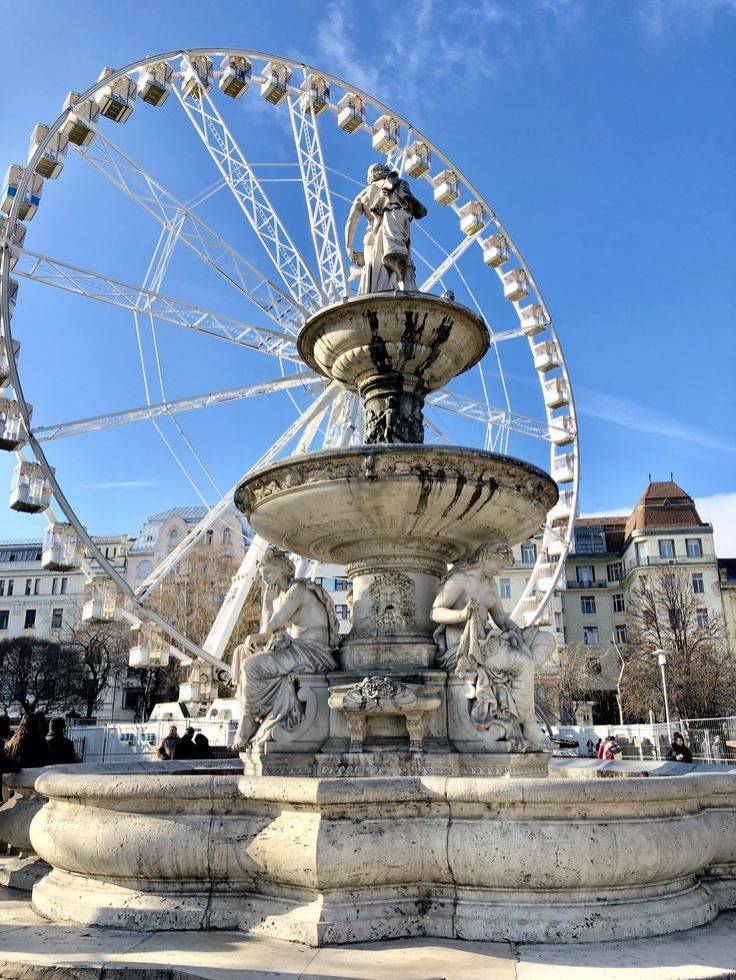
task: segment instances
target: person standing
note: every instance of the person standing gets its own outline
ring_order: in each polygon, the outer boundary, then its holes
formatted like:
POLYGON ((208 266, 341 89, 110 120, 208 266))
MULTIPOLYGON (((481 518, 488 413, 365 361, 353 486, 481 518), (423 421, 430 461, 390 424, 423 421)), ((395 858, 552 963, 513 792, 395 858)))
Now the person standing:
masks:
POLYGON ((178 730, 176 726, 172 725, 169 730, 168 735, 163 740, 157 751, 158 758, 163 761, 167 761, 173 759, 176 746, 178 740, 178 730))
POLYGON ((46 739, 50 757, 49 761, 51 765, 68 764, 74 764, 79 762, 73 743, 64 733, 66 724, 62 718, 53 718, 50 723, 50 731, 46 739))
POLYGON ((172 758, 176 760, 190 760, 196 758, 196 748, 194 742, 194 727, 188 727, 182 737, 178 739, 173 749, 172 758))
POLYGON ((48 765, 50 760, 49 748, 41 732, 38 716, 33 711, 23 715, 16 731, 6 744, 6 756, 18 764, 20 768, 33 768, 48 765))
POLYGON ((673 736, 671 746, 666 757, 667 761, 675 761, 689 763, 693 763, 692 754, 689 748, 685 743, 683 735, 679 732, 675 732, 673 736))

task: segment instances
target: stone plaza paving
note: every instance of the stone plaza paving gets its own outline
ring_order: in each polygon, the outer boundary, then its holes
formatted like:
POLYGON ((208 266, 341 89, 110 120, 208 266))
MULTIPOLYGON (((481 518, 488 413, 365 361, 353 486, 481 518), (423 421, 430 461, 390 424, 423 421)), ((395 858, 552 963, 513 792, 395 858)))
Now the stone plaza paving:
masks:
POLYGON ((272 977, 373 978, 391 975, 402 980, 445 978, 461 980, 633 980, 689 980, 736 977, 736 913, 724 913, 711 925, 677 934, 634 941, 565 945, 460 942, 448 940, 418 939, 315 949, 297 944, 259 938, 233 932, 145 932, 82 927, 44 920, 32 910, 25 892, 0 887, 0 978, 87 978, 173 978, 203 977, 223 979, 272 977))

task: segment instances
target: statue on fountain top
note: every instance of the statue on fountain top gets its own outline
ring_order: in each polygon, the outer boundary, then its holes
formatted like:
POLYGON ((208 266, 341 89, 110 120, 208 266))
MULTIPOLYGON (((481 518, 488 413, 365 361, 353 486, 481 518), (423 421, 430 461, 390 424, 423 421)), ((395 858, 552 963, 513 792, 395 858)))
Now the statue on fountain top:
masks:
POLYGON ((264 585, 260 632, 252 634, 233 653, 231 672, 241 710, 241 719, 235 741, 237 747, 244 748, 250 743, 259 746, 272 738, 277 725, 290 732, 301 721, 302 705, 297 696, 294 677, 296 673, 323 674, 337 667, 333 654, 339 640, 339 623, 333 601, 326 591, 315 582, 294 578, 295 568, 287 553, 270 545, 260 561, 259 572, 264 585))
POLYGON ((410 225, 412 220, 424 218, 428 211, 412 193, 408 183, 385 163, 370 165, 368 172, 368 185, 358 194, 353 202, 345 228, 345 245, 352 262, 361 269, 358 294, 396 290, 417 291, 416 270, 411 254, 410 225), (353 241, 360 216, 367 218, 368 226, 364 236, 362 251, 354 250, 353 241))
POLYGON ((444 579, 433 605, 432 618, 439 625, 434 635, 440 651, 438 659, 440 666, 472 683, 473 692, 470 713, 471 723, 480 732, 495 732, 498 739, 507 738, 514 724, 518 724, 526 750, 549 751, 550 744, 537 725, 534 698, 535 665, 545 662, 554 651, 556 642, 553 636, 535 627, 520 628, 503 609, 494 576, 514 562, 511 550, 504 540, 494 539, 479 547, 467 560, 454 564, 444 579))

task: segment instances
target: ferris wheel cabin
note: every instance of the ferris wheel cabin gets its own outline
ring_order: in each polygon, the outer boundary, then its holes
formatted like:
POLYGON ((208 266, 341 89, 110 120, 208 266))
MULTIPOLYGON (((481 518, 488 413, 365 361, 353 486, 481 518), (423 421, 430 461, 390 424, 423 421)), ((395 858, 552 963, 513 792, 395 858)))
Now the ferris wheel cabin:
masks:
POLYGON ((10 508, 19 512, 32 513, 39 513, 47 509, 50 505, 52 492, 51 487, 44 474, 41 464, 35 461, 20 460, 14 469, 11 484, 9 503, 10 508))
POLYGON ((55 522, 48 525, 44 536, 42 552, 42 567, 47 570, 56 571, 69 571, 80 566, 83 554, 83 545, 74 527, 68 523, 55 522))
POLYGON ((148 66, 140 75, 138 81, 138 96, 145 102, 154 107, 161 107, 169 97, 173 75, 173 68, 166 62, 160 62, 148 66))
POLYGON ((243 96, 247 90, 251 81, 252 65, 250 61, 244 57, 232 56, 225 56, 222 61, 220 67, 220 74, 218 85, 221 91, 230 98, 237 99, 243 96))
POLYGON ((181 83, 182 92, 185 97, 189 97, 199 100, 212 88, 214 76, 213 63, 211 59, 206 56, 191 56, 188 65, 186 59, 182 59, 183 76, 181 83))
POLYGON ((288 66, 278 61, 268 61, 263 70, 263 79, 260 91, 262 97, 271 104, 278 105, 285 99, 292 72, 288 66))
MULTIPOLYGON (((13 451, 21 448, 27 442, 26 431, 17 401, 13 398, 0 398, 0 450, 13 451)), ((32 411, 32 407, 27 405, 29 417, 32 411)))
POLYGON ((68 95, 64 103, 64 110, 71 110, 60 130, 61 135, 70 142, 79 146, 89 146, 95 137, 94 125, 99 119, 100 109, 98 104, 92 100, 86 100, 78 103, 80 93, 72 91, 68 95))
MULTIPOLYGON (((63 168, 68 146, 68 139, 58 132, 53 135, 36 164, 34 170, 40 177, 47 179, 56 179, 63 168)), ((38 124, 33 129, 29 143, 28 164, 49 132, 49 127, 43 124, 38 124)))
MULTIPOLYGON (((43 178, 37 174, 33 174, 30 179, 23 195, 19 209, 18 216, 21 221, 30 221, 37 212, 43 188, 43 178)), ((6 214, 10 214, 25 168, 17 164, 13 164, 7 170, 3 184, 3 188, 0 200, 0 209, 6 214)))
POLYGON ((301 86, 303 93, 300 99, 302 107, 305 111, 311 112, 313 116, 317 116, 325 109, 330 98, 330 86, 322 76, 310 73, 306 77, 301 86))
MULTIPOLYGON (((123 75, 105 85, 95 94, 94 98, 103 116, 115 122, 120 123, 126 122, 132 113, 135 106, 135 100, 137 92, 137 85, 133 78, 127 75, 123 75)), ((109 67, 105 67, 97 80, 102 81, 114 74, 115 70, 109 67)))

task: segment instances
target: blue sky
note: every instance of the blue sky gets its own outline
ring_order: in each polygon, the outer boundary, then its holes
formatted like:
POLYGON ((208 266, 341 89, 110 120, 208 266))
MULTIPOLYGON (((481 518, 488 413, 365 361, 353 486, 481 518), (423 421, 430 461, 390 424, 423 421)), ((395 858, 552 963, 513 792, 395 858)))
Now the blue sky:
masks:
MULTIPOLYGON (((596 513, 631 507, 649 479, 674 478, 701 502, 701 512, 716 524, 720 553, 736 553, 736 436, 733 432, 735 336, 729 292, 735 255, 734 208, 736 3, 731 0, 633 0, 622 2, 538 0, 516 3, 295 3, 235 6, 160 2, 128 5, 129 16, 101 3, 54 4, 35 3, 33 55, 23 43, 7 45, 1 106, 0 160, 23 162, 32 125, 55 118, 69 89, 89 86, 105 64, 118 66, 157 51, 218 44, 270 51, 314 64, 363 87, 407 117, 448 153, 495 207, 532 267, 553 315, 567 356, 580 413, 583 511, 596 513)), ((125 314, 24 281, 13 326, 23 345, 21 374, 37 425, 144 403, 131 318, 125 314)), ((53 444, 51 459, 79 515, 94 532, 135 531, 149 512, 198 500, 148 423, 53 444)), ((156 225, 71 154, 63 175, 45 187, 41 210, 29 227, 26 247, 140 283, 157 240, 156 225)), ((201 451, 218 486, 227 488, 294 418, 294 408, 284 395, 180 417, 187 435, 201 451)), ((105 121, 105 133, 186 200, 219 176, 172 98, 161 111, 139 104, 124 128, 105 121)), ((162 326, 159 332, 167 393, 172 398, 278 376, 279 364, 162 326)), ((241 102, 221 106, 249 156, 271 162, 292 160, 286 108, 271 111, 253 91, 241 102)), ((161 291, 248 320, 255 318, 223 284, 177 251, 161 291)), ((262 262, 240 214, 222 190, 209 201, 201 214, 253 261, 262 262)), ((513 409, 533 415, 541 412, 527 351, 502 351, 513 409)), ((268 185, 299 245, 306 248, 296 184, 268 185)), ((367 161, 347 138, 333 132, 324 139, 334 165, 359 178, 367 161)), ((469 272, 475 292, 495 326, 508 314, 482 266, 469 272)), ((39 532, 38 521, 6 511, 0 514, 0 536, 25 537, 39 532)), ((544 465, 539 446, 512 440, 510 451, 544 465)), ((492 400, 498 400, 500 379, 489 361, 486 376, 492 400)), ((5 24, 18 24, 18 5, 0 1, 5 24)), ((440 220, 431 227, 447 246, 454 234, 440 220)), ((478 396, 476 375, 460 381, 457 389, 478 396)), ((469 442, 478 436, 460 425, 453 438, 469 442)), ((9 481, 12 459, 2 459, 0 481, 9 481)), ((357 189, 346 180, 338 189, 347 198, 357 189)), ((416 235, 416 243, 432 259, 432 246, 416 235)), ((202 492, 211 500, 215 492, 201 480, 202 492)))

